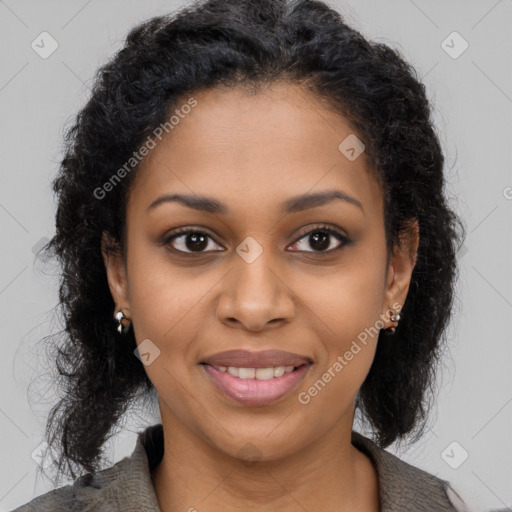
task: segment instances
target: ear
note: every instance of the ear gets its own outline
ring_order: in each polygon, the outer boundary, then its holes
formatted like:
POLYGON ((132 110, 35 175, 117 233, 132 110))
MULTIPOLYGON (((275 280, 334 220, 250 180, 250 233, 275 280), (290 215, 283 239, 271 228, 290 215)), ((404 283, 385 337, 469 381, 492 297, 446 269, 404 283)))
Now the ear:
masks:
POLYGON ((129 316, 129 302, 128 300, 126 270, 122 255, 119 247, 111 235, 103 230, 101 244, 101 250, 107 276, 110 291, 116 307, 116 311, 122 308, 125 315, 129 316))
MULTIPOLYGON (((388 268, 384 305, 385 309, 384 314, 390 309, 394 309, 400 311, 405 303, 410 284, 412 272, 417 260, 417 251, 419 243, 419 231, 418 220, 414 221, 402 236, 400 246, 394 245, 388 268)), ((391 322, 389 326, 395 325, 391 322)))

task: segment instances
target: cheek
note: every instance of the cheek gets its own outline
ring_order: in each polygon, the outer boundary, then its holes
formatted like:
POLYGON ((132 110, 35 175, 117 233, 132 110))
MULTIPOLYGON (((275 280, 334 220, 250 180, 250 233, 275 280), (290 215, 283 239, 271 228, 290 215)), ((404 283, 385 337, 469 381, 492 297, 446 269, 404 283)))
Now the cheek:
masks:
MULTIPOLYGON (((186 351, 198 328, 196 316, 201 307, 201 299, 215 283, 207 277, 190 278, 190 273, 173 268, 161 254, 155 257, 155 253, 161 253, 161 247, 146 251, 140 246, 129 255, 128 264, 129 288, 129 300, 132 313, 134 333, 138 344, 149 338, 160 350, 159 362, 164 363, 166 368, 177 366, 177 362, 186 356, 186 351)), ((153 371, 152 367, 147 366, 148 374, 153 371)))
POLYGON ((181 269, 170 262, 166 255, 165 248, 150 244, 141 236, 134 233, 132 247, 129 253, 127 262, 129 287, 128 294, 134 320, 142 335, 147 336, 151 335, 161 339, 172 334, 173 330, 198 303, 202 297, 213 283, 208 282, 213 280, 199 270, 195 272, 191 269, 181 269))
POLYGON ((361 259, 331 272, 329 276, 320 278, 315 276, 303 282, 304 290, 308 290, 306 303, 314 326, 315 335, 322 341, 319 350, 319 365, 309 381, 314 383, 314 389, 309 389, 307 399, 313 400, 315 393, 323 395, 316 403, 333 400, 347 406, 356 394, 367 375, 374 358, 378 338, 382 325, 381 320, 383 292, 381 284, 384 278, 382 268, 375 258, 361 259))
POLYGON ((329 328, 325 322, 321 330, 316 329, 316 334, 322 340, 318 363, 309 378, 301 396, 298 397, 300 403, 308 407, 313 415, 323 415, 326 425, 334 421, 351 406, 357 393, 367 376, 374 359, 381 325, 376 311, 374 316, 362 296, 360 300, 343 302, 337 310, 337 317, 331 320, 329 328))
POLYGON ((321 424, 328 427, 336 422, 342 416, 351 410, 356 396, 369 371, 374 355, 374 347, 369 344, 365 346, 361 346, 358 353, 351 355, 351 360, 347 360, 343 353, 338 360, 331 361, 326 367, 320 368, 298 397, 298 401, 308 412, 311 417, 316 417, 321 424))
POLYGON ((355 337, 366 328, 374 325, 382 312, 383 288, 384 272, 376 260, 365 261, 361 259, 351 262, 346 261, 343 265, 330 267, 329 272, 323 275, 317 273, 303 276, 293 284, 294 292, 307 307, 307 311, 318 318, 324 325, 324 329, 335 339, 346 339, 355 337))

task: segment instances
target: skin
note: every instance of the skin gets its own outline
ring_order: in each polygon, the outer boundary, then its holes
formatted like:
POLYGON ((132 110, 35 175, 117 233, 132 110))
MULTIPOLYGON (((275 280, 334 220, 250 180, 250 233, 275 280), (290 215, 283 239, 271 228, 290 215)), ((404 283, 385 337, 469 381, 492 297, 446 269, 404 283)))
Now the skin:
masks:
POLYGON ((309 389, 350 347, 359 334, 371 326, 392 327, 387 310, 405 302, 416 257, 419 236, 416 223, 386 266, 383 196, 380 187, 371 174, 364 153, 350 162, 337 147, 354 130, 344 117, 323 107, 309 91, 281 82, 255 93, 242 89, 213 89, 193 94, 198 103, 142 161, 127 204, 127 259, 103 252, 110 289, 116 305, 131 320, 137 343, 149 338, 162 352, 145 370, 158 392, 165 442, 164 458, 152 474, 156 495, 163 512, 193 510, 215 512, 279 510, 283 512, 305 510, 321 510, 379 511, 378 476, 370 460, 350 443, 356 395, 369 370, 375 354, 377 335, 369 336, 365 346, 306 406, 298 401, 298 394, 309 389), (276 348, 308 356, 315 362, 298 388, 280 401, 262 406, 245 406, 228 399, 210 383, 200 362, 214 353, 235 348, 257 351, 276 348), (293 196, 333 189, 341 190, 360 201, 364 210, 338 199, 315 208, 283 216, 280 205, 293 196), (148 206, 165 192, 210 196, 227 205, 230 214, 210 214, 168 202, 148 211, 148 206), (326 224, 352 241, 346 245, 331 235, 324 250, 301 232, 326 224), (186 234, 163 245, 164 236, 179 227, 195 228, 210 236, 197 253, 186 234), (254 238, 264 252, 249 264, 235 250, 248 237, 254 238), (260 455, 258 461, 249 463, 242 457, 244 447, 260 455))

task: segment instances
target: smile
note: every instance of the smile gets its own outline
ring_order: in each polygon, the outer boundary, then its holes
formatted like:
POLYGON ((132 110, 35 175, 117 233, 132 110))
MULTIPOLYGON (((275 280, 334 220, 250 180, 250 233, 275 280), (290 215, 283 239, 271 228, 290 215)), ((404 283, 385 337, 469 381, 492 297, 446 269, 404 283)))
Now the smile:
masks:
POLYGON ((246 405, 265 405, 276 401, 291 393, 302 381, 312 365, 308 364, 303 364, 297 367, 293 366, 276 366, 263 368, 226 366, 216 366, 209 364, 202 364, 201 366, 209 380, 220 392, 239 403, 246 405))

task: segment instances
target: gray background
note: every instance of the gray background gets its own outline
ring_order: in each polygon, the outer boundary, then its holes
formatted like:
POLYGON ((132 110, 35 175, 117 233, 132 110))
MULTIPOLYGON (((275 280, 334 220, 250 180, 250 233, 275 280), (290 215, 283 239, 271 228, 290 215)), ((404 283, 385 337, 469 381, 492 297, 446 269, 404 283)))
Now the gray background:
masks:
MULTIPOLYGON (((511 255, 512 209, 511 143, 512 81, 511 72, 512 0, 453 1, 397 0, 384 2, 366 1, 329 2, 366 36, 396 47, 417 68, 434 103, 436 122, 446 151, 448 190, 454 207, 464 219, 469 233, 460 257, 459 299, 449 331, 449 347, 440 372, 438 406, 432 411, 426 436, 407 451, 390 448, 405 460, 451 482, 475 511, 512 507, 512 445, 510 434, 512 421, 511 346, 509 319, 512 313, 511 255), (466 40, 470 47, 455 59, 466 40)), ((40 271, 33 253, 53 232, 54 204, 50 186, 61 156, 63 130, 86 99, 95 70, 119 48, 129 28, 148 17, 176 10, 185 3, 158 0, 132 1, 66 0, 30 1, 0 0, 1 67, 0 74, 0 185, 0 229, 2 244, 0 255, 0 313, 1 327, 0 390, 0 511, 9 510, 50 489, 52 482, 36 477, 37 457, 31 455, 41 443, 46 413, 55 398, 55 390, 37 342, 61 326, 52 309, 57 302, 57 277, 40 271), (45 30, 59 43, 56 51, 44 60, 30 45, 45 30)), ((112 463, 132 452, 136 432, 156 418, 135 416, 107 449, 112 463)))

